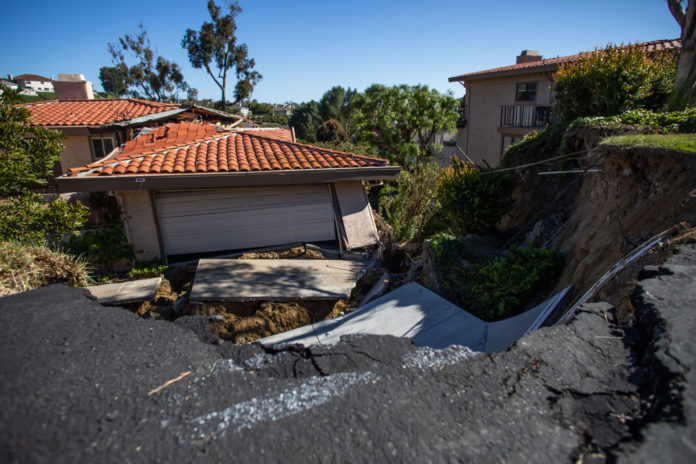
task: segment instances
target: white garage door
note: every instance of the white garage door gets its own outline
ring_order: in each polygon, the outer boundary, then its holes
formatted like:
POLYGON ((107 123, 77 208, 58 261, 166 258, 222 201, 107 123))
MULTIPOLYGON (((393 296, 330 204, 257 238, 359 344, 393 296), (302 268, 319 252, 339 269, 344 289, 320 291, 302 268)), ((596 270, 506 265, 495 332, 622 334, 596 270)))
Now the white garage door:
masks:
POLYGON ((328 185, 236 188, 224 189, 163 192, 157 192, 157 208, 165 251, 169 255, 252 248, 302 242, 332 240, 336 237, 333 205, 328 185))

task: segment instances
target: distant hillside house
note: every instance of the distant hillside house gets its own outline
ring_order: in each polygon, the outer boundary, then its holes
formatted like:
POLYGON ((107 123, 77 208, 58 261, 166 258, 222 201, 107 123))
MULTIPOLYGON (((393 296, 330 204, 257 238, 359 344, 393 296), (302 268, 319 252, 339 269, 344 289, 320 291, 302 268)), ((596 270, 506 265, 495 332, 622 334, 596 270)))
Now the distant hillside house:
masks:
MULTIPOLYGON (((466 89, 466 94, 462 100, 461 117, 457 124, 457 150, 459 158, 464 158, 462 151, 473 161, 478 164, 498 165, 503 154, 508 146, 519 141, 529 132, 543 129, 552 122, 555 86, 554 74, 561 64, 572 62, 590 52, 585 52, 569 56, 544 59, 537 50, 524 50, 516 57, 516 64, 449 77, 449 82, 460 82, 466 89)), ((639 44, 645 47, 648 52, 680 48, 681 40, 660 40, 639 44)))
POLYGON ((10 75, 10 80, 14 81, 19 87, 37 92, 47 92, 51 93, 54 92, 54 87, 52 82, 52 78, 47 78, 39 75, 29 74, 23 74, 13 77, 10 75))

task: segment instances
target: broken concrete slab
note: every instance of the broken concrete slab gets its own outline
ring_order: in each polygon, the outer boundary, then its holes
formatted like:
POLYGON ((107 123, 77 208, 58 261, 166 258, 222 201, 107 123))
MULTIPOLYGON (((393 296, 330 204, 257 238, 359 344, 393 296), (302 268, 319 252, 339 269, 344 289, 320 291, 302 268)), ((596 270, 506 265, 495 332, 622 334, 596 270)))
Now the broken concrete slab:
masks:
POLYGON ((253 301, 258 300, 281 301, 304 300, 325 300, 347 298, 364 271, 364 262, 337 260, 265 259, 203 259, 199 261, 190 297, 190 301, 253 301))
POLYGON ((495 322, 485 322, 416 283, 409 283, 344 316, 320 322, 259 340, 264 347, 276 347, 292 344, 310 346, 319 344, 333 345, 339 342, 342 336, 358 334, 387 335, 410 338, 416 346, 428 346, 434 348, 443 348, 453 345, 465 346, 475 351, 496 352, 507 349, 526 333, 539 327, 570 288, 566 289, 543 303, 515 317, 495 322))
POLYGON ((139 302, 149 300, 153 298, 158 288, 162 281, 162 276, 159 277, 137 280, 107 284, 85 287, 101 304, 109 305, 139 302))

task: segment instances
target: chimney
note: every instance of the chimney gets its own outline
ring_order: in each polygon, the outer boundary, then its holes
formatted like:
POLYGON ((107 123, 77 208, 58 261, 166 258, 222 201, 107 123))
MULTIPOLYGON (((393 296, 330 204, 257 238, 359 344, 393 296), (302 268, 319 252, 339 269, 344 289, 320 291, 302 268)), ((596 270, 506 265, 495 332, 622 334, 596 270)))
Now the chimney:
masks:
POLYGON ((57 100, 82 99, 94 99, 94 96, 91 82, 85 80, 84 76, 81 74, 58 74, 58 79, 53 81, 54 90, 57 100))
POLYGON ((12 74, 8 74, 8 79, 9 81, 13 81, 14 79, 13 80, 13 76, 12 74))
POLYGON ((542 60, 542 56, 540 55, 538 50, 522 50, 520 55, 516 57, 516 64, 526 63, 533 62, 537 62, 542 60))

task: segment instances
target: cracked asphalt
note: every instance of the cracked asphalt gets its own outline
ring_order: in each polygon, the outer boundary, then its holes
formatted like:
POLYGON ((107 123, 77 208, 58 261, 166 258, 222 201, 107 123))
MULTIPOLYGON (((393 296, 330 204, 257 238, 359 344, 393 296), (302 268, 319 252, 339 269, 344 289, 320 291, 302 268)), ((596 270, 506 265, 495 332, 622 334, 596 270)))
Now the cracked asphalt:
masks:
POLYGON ((371 336, 347 339, 335 347, 291 348, 271 352, 257 345, 234 345, 211 338, 207 325, 192 317, 177 324, 141 319, 124 309, 102 306, 88 298, 85 290, 53 286, 0 299, 0 462, 221 462, 398 462, 402 461, 547 462, 591 461, 654 462, 693 462, 696 457, 694 370, 695 351, 696 249, 687 245, 651 276, 640 281, 636 291, 636 323, 631 328, 615 326, 612 307, 602 302, 585 305, 570 324, 540 329, 522 338, 511 350, 493 355, 478 354, 460 346, 444 349, 416 348, 406 339, 371 336), (186 372, 191 373, 154 394, 147 393, 186 372))

